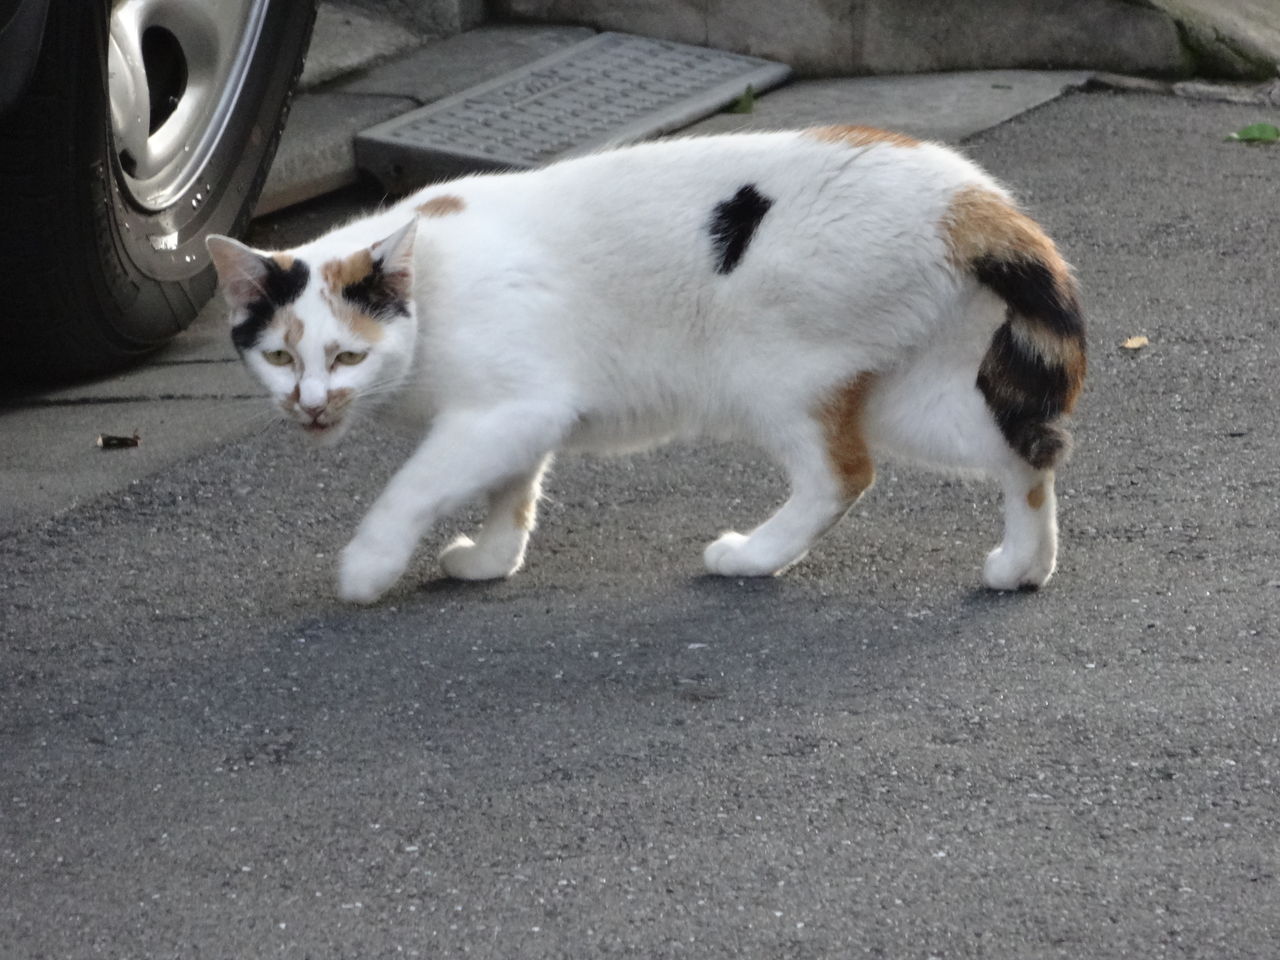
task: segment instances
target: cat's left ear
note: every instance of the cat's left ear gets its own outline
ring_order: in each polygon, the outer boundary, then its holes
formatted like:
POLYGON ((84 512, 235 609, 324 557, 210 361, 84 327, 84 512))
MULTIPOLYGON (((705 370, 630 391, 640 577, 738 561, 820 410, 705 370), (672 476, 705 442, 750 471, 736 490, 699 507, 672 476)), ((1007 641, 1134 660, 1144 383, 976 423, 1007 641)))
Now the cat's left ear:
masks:
POLYGON ((205 242, 218 276, 218 284, 232 309, 243 307, 264 295, 270 264, 260 253, 232 238, 220 235, 210 235, 205 242))
POLYGON ((370 246, 370 252, 374 261, 378 266, 386 284, 397 297, 406 301, 412 297, 413 270, 413 250, 418 219, 414 218, 395 232, 370 246))

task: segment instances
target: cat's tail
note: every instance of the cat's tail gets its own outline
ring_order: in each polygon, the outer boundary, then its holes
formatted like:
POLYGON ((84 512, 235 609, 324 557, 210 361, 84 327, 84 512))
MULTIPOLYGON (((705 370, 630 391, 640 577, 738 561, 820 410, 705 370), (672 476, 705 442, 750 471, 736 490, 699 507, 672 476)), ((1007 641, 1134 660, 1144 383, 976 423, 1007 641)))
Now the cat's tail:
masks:
POLYGON ((1047 469, 1063 458, 1069 448, 1070 435, 1058 421, 1073 409, 1086 372, 1086 341, 1076 282, 1069 267, 1040 227, 998 192, 973 185, 956 194, 942 225, 952 265, 967 272, 1007 303, 1008 317, 995 333, 978 371, 977 385, 1009 445, 1034 468, 1047 469))

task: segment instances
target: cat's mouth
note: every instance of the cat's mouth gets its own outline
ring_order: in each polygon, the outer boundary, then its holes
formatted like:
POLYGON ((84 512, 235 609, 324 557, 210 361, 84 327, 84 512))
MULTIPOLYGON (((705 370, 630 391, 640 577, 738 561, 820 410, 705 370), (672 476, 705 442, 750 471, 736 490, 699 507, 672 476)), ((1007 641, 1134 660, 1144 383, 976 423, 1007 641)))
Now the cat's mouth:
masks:
POLYGON ((281 405, 288 416, 313 440, 335 440, 344 432, 348 419, 347 414, 348 399, 345 395, 337 398, 330 394, 330 402, 319 408, 305 408, 292 396, 284 400, 281 405))
POLYGON ((303 430, 308 436, 315 438, 321 438, 329 436, 335 436, 340 432, 343 421, 339 418, 321 420, 316 419, 300 423, 303 430))
POLYGON ((346 431, 348 425, 346 417, 327 417, 323 419, 315 419, 307 421, 299 421, 299 424, 309 440, 323 445, 327 445, 337 442, 346 431))

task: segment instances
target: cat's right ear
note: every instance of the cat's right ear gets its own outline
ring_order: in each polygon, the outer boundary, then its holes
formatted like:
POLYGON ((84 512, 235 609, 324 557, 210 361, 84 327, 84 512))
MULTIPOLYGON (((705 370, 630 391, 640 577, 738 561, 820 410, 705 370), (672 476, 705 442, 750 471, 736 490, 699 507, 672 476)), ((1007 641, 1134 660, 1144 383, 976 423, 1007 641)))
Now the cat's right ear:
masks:
POLYGON ((226 300, 234 312, 265 296, 266 279, 271 265, 267 259, 249 247, 229 237, 211 234, 206 240, 206 246, 216 270, 218 278, 218 284, 226 300))
POLYGON ((389 236, 373 244, 370 250, 374 260, 379 265, 384 281, 396 297, 402 301, 412 298, 413 270, 413 252, 417 226, 416 218, 409 221, 389 236))

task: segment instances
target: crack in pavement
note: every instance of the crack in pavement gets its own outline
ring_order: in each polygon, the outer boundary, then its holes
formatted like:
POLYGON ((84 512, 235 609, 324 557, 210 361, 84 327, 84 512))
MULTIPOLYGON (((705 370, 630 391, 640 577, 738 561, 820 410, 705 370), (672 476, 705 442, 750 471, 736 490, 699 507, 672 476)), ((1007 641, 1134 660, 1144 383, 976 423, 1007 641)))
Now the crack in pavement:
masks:
POLYGON ((163 401, 218 400, 262 400, 266 394, 166 394, 107 397, 39 398, 14 402, 0 403, 0 410, 15 410, 96 405, 109 405, 163 401))

